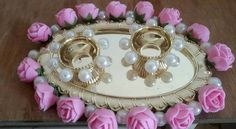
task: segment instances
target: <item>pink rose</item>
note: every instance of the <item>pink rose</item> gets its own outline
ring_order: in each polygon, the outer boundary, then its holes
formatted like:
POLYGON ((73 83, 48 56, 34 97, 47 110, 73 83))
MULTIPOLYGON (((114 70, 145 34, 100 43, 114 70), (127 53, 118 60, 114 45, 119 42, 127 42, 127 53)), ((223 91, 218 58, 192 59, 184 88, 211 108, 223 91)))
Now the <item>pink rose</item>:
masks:
POLYGON ((37 62, 32 59, 28 57, 25 57, 23 61, 20 64, 17 69, 17 72, 21 81, 27 82, 31 82, 32 81, 38 76, 38 72, 36 70, 40 68, 40 66, 37 62))
POLYGON ((52 34, 52 31, 51 30, 46 24, 37 22, 35 23, 33 23, 27 31, 28 33, 27 35, 29 39, 33 42, 43 42, 47 41, 52 34))
POLYGON ((118 129, 118 125, 116 119, 116 117, 113 111, 107 109, 101 108, 103 109, 96 109, 89 117, 87 121, 88 123, 88 128, 91 129, 118 129))
POLYGON ((170 8, 165 8, 160 12, 159 17, 159 19, 161 24, 170 24, 174 26, 181 22, 182 20, 182 18, 180 18, 180 13, 178 9, 170 8))
POLYGON ((176 104, 174 107, 169 108, 165 115, 167 121, 171 127, 173 129, 188 129, 192 124, 195 119, 194 114, 191 108, 187 106, 188 105, 181 103, 176 104))
POLYGON ((157 119, 153 113, 149 108, 145 107, 135 107, 133 108, 132 108, 128 114, 127 121, 127 128, 130 129, 156 129, 158 124, 158 120, 157 119))
POLYGON ((204 86, 200 88, 198 92, 199 94, 198 98, 199 102, 201 105, 203 109, 206 113, 213 112, 217 112, 224 109, 225 105, 225 93, 223 89, 214 85, 210 84, 205 86, 204 86))
POLYGON ((151 18, 152 17, 154 13, 154 9, 152 4, 148 1, 140 1, 136 4, 135 9, 136 19, 140 21, 140 22, 144 22, 151 18), (139 17, 144 17, 142 18, 139 17))
POLYGON ((187 32, 190 33, 191 37, 200 41, 201 42, 208 42, 210 34, 210 33, 209 29, 205 26, 197 23, 195 23, 193 24, 187 28, 187 32))
POLYGON ((83 101, 80 98, 76 97, 71 97, 69 98, 65 97, 61 97, 57 103, 57 112, 58 116, 62 119, 62 121, 66 123, 73 122, 73 123, 77 121, 83 114, 85 110, 85 106, 83 101))
POLYGON ((94 4, 90 3, 85 3, 77 5, 76 4, 76 9, 78 17, 82 19, 83 20, 89 21, 92 20, 96 19, 96 18, 98 15, 99 10, 94 4))
POLYGON ((117 18, 124 17, 126 13, 126 8, 128 7, 124 4, 121 4, 120 1, 111 1, 106 7, 106 13, 107 17, 113 16, 111 17, 117 18))
POLYGON ((47 83, 42 83, 35 85, 35 94, 34 96, 36 101, 39 106, 40 110, 46 111, 48 109, 55 104, 58 99, 59 98, 55 95, 54 94, 54 88, 47 83))
POLYGON ((78 18, 77 17, 76 13, 73 9, 69 8, 65 8, 61 10, 55 15, 55 16, 58 24, 62 27, 68 27, 72 26, 76 24, 78 18))
POLYGON ((227 46, 225 44, 217 43, 217 44, 209 48, 207 53, 208 55, 208 61, 212 62, 213 63, 215 68, 219 71, 225 71, 232 67, 232 63, 234 62, 235 58, 231 51, 231 49, 227 46))

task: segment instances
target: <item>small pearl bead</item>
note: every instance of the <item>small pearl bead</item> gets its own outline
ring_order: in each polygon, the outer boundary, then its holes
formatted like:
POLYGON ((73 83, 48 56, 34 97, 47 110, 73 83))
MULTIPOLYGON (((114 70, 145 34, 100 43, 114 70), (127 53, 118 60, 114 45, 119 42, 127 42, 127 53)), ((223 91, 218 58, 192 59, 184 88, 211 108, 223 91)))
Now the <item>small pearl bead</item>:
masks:
POLYGON ((161 74, 161 80, 166 83, 168 83, 172 81, 173 79, 173 77, 171 73, 169 72, 163 72, 165 73, 161 74))
POLYGON ((130 64, 129 64, 125 61, 124 56, 121 61, 122 65, 126 67, 130 66, 130 64))
POLYGON ((190 108, 192 108, 194 115, 196 116, 200 114, 202 110, 202 108, 200 104, 201 103, 195 102, 197 101, 193 101, 188 104, 190 108))
POLYGON ((103 69, 107 67, 111 66, 112 63, 109 57, 103 56, 98 56, 95 58, 95 62, 98 67, 103 69))
POLYGON ((68 39, 72 38, 76 35, 75 32, 71 31, 67 31, 67 33, 66 31, 64 35, 66 39, 68 39))
POLYGON ((60 43, 56 42, 51 42, 53 43, 49 44, 49 50, 55 53, 58 52, 58 51, 60 47, 60 43))
POLYGON ((129 39, 127 38, 121 38, 119 42, 119 47, 124 50, 126 50, 130 48, 130 46, 129 39))
POLYGON ((140 29, 140 26, 136 23, 132 23, 134 24, 130 25, 129 30, 130 34, 132 34, 139 29, 140 29))
POLYGON ((131 17, 127 17, 126 20, 126 24, 130 25, 134 22, 134 18, 131 17))
POLYGON ((87 117, 88 118, 92 112, 93 113, 96 109, 97 108, 93 105, 90 104, 85 107, 85 112, 84 113, 85 117, 87 117))
POLYGON ((127 17, 129 17, 134 18, 134 12, 132 11, 127 11, 126 16, 127 17))
POLYGON ((109 48, 109 42, 107 38, 102 38, 98 40, 98 44, 100 47, 101 48, 104 50, 109 48))
POLYGON ((87 81, 91 80, 92 76, 92 74, 89 69, 83 69, 79 71, 78 77, 80 81, 85 82, 89 82, 87 81))
POLYGON ((183 23, 179 23, 176 27, 176 32, 180 34, 183 34, 186 30, 187 26, 183 23))
POLYGON ((75 32, 80 33, 84 31, 85 29, 85 27, 81 25, 80 25, 74 29, 75 32))
POLYGON ((98 18, 101 20, 105 20, 106 18, 105 12, 104 11, 100 11, 98 15, 98 18))
POLYGON ((59 76, 60 80, 64 82, 68 82, 73 78, 73 74, 71 70, 67 68, 63 69, 62 69, 59 74, 59 76))
POLYGON ((48 67, 52 70, 54 70, 58 68, 59 67, 59 63, 58 58, 54 57, 54 58, 49 59, 48 63, 48 67))
POLYGON ((34 85, 41 84, 47 82, 47 79, 43 76, 39 76, 35 78, 34 81, 34 85))
POLYGON ((200 47, 203 51, 207 52, 210 47, 211 47, 211 43, 207 42, 202 42, 204 43, 201 43, 200 47))
POLYGON ((116 114, 117 122, 120 124, 126 124, 126 120, 128 112, 125 110, 119 110, 116 114))
POLYGON ((180 61, 179 57, 177 57, 177 56, 173 54, 170 54, 166 56, 165 59, 165 64, 166 62, 167 66, 171 66, 175 67, 179 65, 180 61))
POLYGON ((181 51, 184 47, 184 39, 180 38, 175 38, 173 41, 174 49, 178 51, 181 51))
POLYGON ((29 57, 33 59, 37 60, 39 53, 37 50, 30 50, 28 54, 28 58, 29 57))
POLYGON ((83 33, 83 36, 85 36, 89 38, 92 38, 94 35, 94 31, 93 30, 89 28, 90 29, 85 29, 83 33))
POLYGON ((216 77, 210 77, 208 81, 208 84, 212 84, 218 86, 218 87, 222 87, 222 83, 220 79, 216 77))
POLYGON ((144 67, 147 72, 151 74, 156 72, 158 70, 159 64, 157 61, 153 60, 148 60, 145 64, 145 66, 144 67))
POLYGON ((144 83, 147 85, 145 86, 151 87, 155 85, 156 84, 156 80, 155 76, 151 75, 149 75, 145 78, 144 83))
POLYGON ((112 81, 112 75, 109 73, 104 73, 102 76, 102 81, 105 83, 111 83, 112 81))
POLYGON ((124 58, 126 62, 126 63, 130 64, 130 65, 135 63, 137 61, 138 57, 138 56, 135 52, 131 51, 130 51, 126 53, 124 58))
POLYGON ((156 112, 155 115, 159 122, 158 126, 160 127, 164 126, 167 122, 165 119, 164 113, 162 112, 156 112))
POLYGON ((175 27, 172 25, 169 24, 165 26, 164 29, 165 30, 167 34, 172 35, 175 33, 175 27))
POLYGON ((56 24, 54 25, 52 25, 51 28, 52 32, 55 33, 59 31, 60 30, 60 26, 56 24))
POLYGON ((138 73, 134 70, 130 70, 127 72, 127 76, 128 80, 132 81, 137 80, 138 76, 138 73))
POLYGON ((157 26, 158 25, 157 20, 156 20, 152 18, 150 20, 149 18, 146 22, 146 25, 152 27, 153 26, 157 26))

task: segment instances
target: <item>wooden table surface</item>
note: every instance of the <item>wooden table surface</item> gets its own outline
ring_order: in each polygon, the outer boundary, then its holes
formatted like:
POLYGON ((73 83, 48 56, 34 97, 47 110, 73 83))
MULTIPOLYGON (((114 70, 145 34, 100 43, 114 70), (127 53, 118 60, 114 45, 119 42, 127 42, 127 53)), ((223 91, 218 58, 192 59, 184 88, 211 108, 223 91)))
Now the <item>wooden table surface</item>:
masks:
MULTIPOLYGON (((38 49, 43 45, 31 43, 27 38, 26 33, 27 28, 34 22, 39 21, 51 25, 56 22, 54 16, 56 12, 65 7, 74 7, 76 3, 89 2, 94 2, 100 9, 104 9, 109 0, 63 0, 0 0, 0 125, 6 125, 10 126, 14 123, 20 125, 37 124, 62 125, 56 114, 55 107, 45 112, 40 112, 33 97, 34 91, 31 83, 26 83, 20 82, 16 72, 17 67, 22 59, 26 56, 29 50, 34 49, 38 49)), ((157 15, 163 7, 173 7, 179 9, 181 13, 181 16, 186 24, 189 25, 195 22, 201 23, 207 26, 211 32, 210 42, 214 43, 219 42, 225 43, 232 48, 232 52, 236 54, 236 0, 180 0, 176 1, 170 0, 151 0, 155 7, 155 14, 157 15)), ((219 123, 236 122, 236 67, 234 63, 234 68, 226 72, 213 72, 215 76, 221 78, 227 96, 225 110, 214 114, 202 114, 197 121, 200 123, 219 123)), ((128 4, 128 9, 134 8, 134 7, 138 0, 122 0, 122 3, 128 4)), ((79 122, 75 124, 85 124, 85 122, 79 122)))

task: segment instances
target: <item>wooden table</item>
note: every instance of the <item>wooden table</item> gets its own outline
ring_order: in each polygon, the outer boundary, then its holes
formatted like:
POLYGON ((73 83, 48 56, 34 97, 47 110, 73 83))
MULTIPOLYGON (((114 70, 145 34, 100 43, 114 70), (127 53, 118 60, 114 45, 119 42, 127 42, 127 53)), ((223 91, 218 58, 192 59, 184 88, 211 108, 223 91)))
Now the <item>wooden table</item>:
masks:
MULTIPOLYGON (((31 43, 27 38, 26 33, 27 28, 34 22, 39 21, 51 25, 55 23, 55 13, 59 10, 66 7, 74 7, 76 3, 89 2, 94 2, 99 8, 104 9, 109 0, 79 0, 75 1, 69 0, 0 0, 0 126, 34 126, 38 125, 45 126, 57 126, 64 125, 58 118, 54 107, 45 112, 40 112, 33 98, 33 88, 31 83, 26 83, 20 82, 16 73, 17 66, 20 62, 27 54, 30 49, 38 49, 43 45, 31 43)), ((155 7, 156 12, 154 13, 157 15, 163 7, 171 7, 178 8, 185 23, 189 25, 195 22, 201 23, 205 25, 210 29, 211 33, 210 41, 213 43, 220 42, 227 43, 228 46, 232 48, 232 52, 236 54, 236 7, 236 0, 180 0, 176 1, 170 0, 151 0, 155 7)), ((226 72, 214 72, 214 76, 221 78, 223 83, 224 88, 227 95, 225 110, 214 114, 202 114, 196 122, 201 123, 219 123, 236 122, 236 77, 236 67, 234 63, 234 68, 226 72)), ((122 0, 122 2, 128 5, 128 9, 134 8, 134 7, 138 0, 122 0)), ((84 122, 77 122, 79 123, 69 125, 74 126, 87 124, 84 122)))

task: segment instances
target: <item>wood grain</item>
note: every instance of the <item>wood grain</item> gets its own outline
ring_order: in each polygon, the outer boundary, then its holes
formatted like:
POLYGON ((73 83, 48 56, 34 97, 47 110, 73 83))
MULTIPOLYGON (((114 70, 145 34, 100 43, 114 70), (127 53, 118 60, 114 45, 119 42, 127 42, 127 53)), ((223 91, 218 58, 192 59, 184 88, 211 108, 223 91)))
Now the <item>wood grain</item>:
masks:
MULTIPOLYGON (((99 8, 104 9, 109 0, 79 0, 75 1, 69 0, 0 0, 0 72, 0 123, 7 121, 11 121, 17 123, 22 122, 22 124, 29 122, 49 122, 61 124, 58 118, 54 107, 45 112, 40 112, 33 98, 33 88, 31 83, 26 83, 20 82, 16 73, 16 69, 19 63, 27 54, 30 49, 38 49, 44 45, 37 44, 33 44, 27 39, 26 32, 27 28, 34 22, 39 21, 51 25, 55 23, 54 15, 59 10, 66 7, 74 7, 76 3, 89 2, 94 2, 99 8)), ((211 38, 210 40, 212 43, 221 42, 225 43, 232 48, 233 53, 236 53, 236 25, 234 25, 236 22, 236 0, 226 0, 228 1, 220 0, 180 0, 176 1, 170 0, 149 0, 154 4, 156 12, 154 13, 157 15, 163 7, 171 7, 178 8, 185 23, 189 25, 195 22, 198 22, 208 26, 211 32, 211 38)), ((214 76, 221 78, 223 83, 224 88, 227 95, 225 110, 214 114, 202 114, 198 119, 200 123, 206 123, 208 122, 213 123, 236 122, 236 85, 236 68, 234 63, 234 68, 226 72, 214 72, 214 76)), ((127 4, 129 9, 133 8, 137 2, 137 0, 122 0, 121 2, 127 4)))

